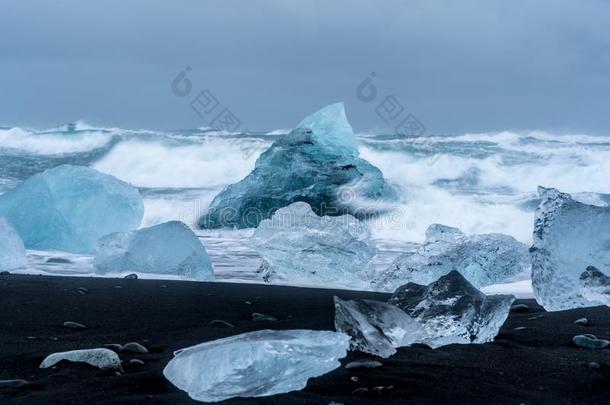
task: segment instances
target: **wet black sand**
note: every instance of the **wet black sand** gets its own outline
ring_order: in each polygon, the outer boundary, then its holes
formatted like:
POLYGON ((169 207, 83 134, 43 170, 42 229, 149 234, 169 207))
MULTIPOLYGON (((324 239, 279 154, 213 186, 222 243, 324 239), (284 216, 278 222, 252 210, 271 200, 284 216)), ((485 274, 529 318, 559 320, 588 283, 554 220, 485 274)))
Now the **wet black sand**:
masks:
MULTIPOLYGON (((172 356, 174 350, 209 340, 258 329, 333 329, 333 295, 349 298, 360 297, 384 299, 384 294, 224 283, 200 283, 169 281, 3 275, 0 279, 0 379, 25 379, 35 384, 23 389, 0 389, 0 404, 79 404, 164 403, 173 404, 192 403, 186 394, 173 387, 162 375, 162 369, 172 356), (141 366, 125 365, 125 373, 120 375, 79 365, 61 365, 55 369, 43 370, 38 368, 42 359, 49 353, 136 341, 150 348, 149 354, 120 354, 124 363, 136 357, 146 363, 141 366), (61 327, 64 321, 78 322, 88 326, 87 330, 72 330, 61 327), (277 317, 278 321, 252 321, 253 311, 277 317), (209 326, 210 321, 220 319, 234 324, 236 328, 228 329, 209 326)), ((494 343, 479 345, 453 345, 434 350, 424 347, 401 348, 393 358, 382 360, 383 366, 375 369, 338 369, 320 378, 312 379, 303 391, 265 398, 231 400, 226 403, 305 404, 328 404, 333 401, 346 404, 371 403, 428 403, 543 404, 610 403, 610 349, 588 350, 573 346, 570 342, 574 334, 589 333, 610 339, 610 308, 600 307, 550 313, 545 312, 531 300, 523 300, 531 309, 526 312, 513 312, 494 343), (573 325, 573 320, 587 316, 591 326, 573 325), (600 368, 589 368, 590 361, 600 363, 600 368), (377 386, 394 386, 390 389, 372 390, 377 386), (366 392, 353 393, 359 388, 369 388, 366 392)), ((344 362, 368 356, 350 354, 344 362)))

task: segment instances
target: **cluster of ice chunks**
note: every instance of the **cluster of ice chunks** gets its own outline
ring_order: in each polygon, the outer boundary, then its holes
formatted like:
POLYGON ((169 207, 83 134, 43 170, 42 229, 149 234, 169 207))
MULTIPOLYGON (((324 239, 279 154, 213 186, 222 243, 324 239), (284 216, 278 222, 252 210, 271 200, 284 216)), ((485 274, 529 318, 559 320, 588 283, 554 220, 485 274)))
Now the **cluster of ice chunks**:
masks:
POLYGON ((456 343, 483 343, 492 341, 507 318, 512 304, 515 299, 513 295, 495 295, 487 296, 472 285, 458 271, 452 271, 427 285, 409 283, 397 289, 387 302, 396 306, 422 325, 427 335, 425 343, 433 347, 456 343))
POLYGON ((600 303, 610 307, 610 277, 605 274, 601 271, 593 266, 589 266, 580 276, 580 289, 583 297, 588 300, 595 303, 600 303))
POLYGON ((272 144, 270 148, 260 155, 252 172, 238 183, 230 185, 214 198, 207 214, 199 219, 199 227, 206 228, 235 227, 240 228, 256 227, 260 221, 271 217, 276 210, 298 201, 307 202, 318 215, 334 215, 351 214, 360 218, 384 212, 387 208, 377 200, 394 199, 396 195, 392 187, 386 183, 380 170, 365 160, 358 157, 356 140, 351 127, 346 118, 343 103, 337 103, 326 107, 304 119, 295 130, 283 136, 272 144))
POLYGON ((369 285, 366 279, 371 268, 371 261, 376 252, 376 248, 370 239, 370 235, 366 225, 351 215, 333 217, 316 215, 307 203, 298 202, 276 211, 272 218, 262 221, 252 236, 251 241, 263 259, 263 264, 259 270, 265 281, 316 284, 328 284, 346 286, 353 289, 364 288, 369 285))
POLYGON ((467 236, 456 228, 438 224, 433 224, 427 229, 425 243, 413 251, 405 253, 398 257, 389 268, 375 275, 372 284, 377 290, 392 291, 404 283, 411 282, 422 284, 427 284, 454 270, 458 271, 471 283, 479 288, 503 282, 530 269, 530 259, 527 246, 510 236, 501 234, 484 234, 467 236))
POLYGON ((191 229, 184 223, 177 221, 172 221, 130 232, 115 233, 104 236, 99 240, 95 250, 94 265, 96 272, 100 273, 117 272, 133 272, 178 275, 200 280, 210 280, 214 278, 213 268, 205 248, 191 229))
POLYGON ((538 191, 541 198, 541 202, 535 213, 535 217, 532 248, 530 249, 532 257, 532 285, 536 300, 548 311, 556 311, 598 305, 599 302, 591 300, 582 294, 579 277, 588 266, 606 269, 610 268, 610 208, 584 204, 573 199, 570 195, 551 188, 538 187, 538 191))
POLYGON ((423 328, 419 323, 397 307, 387 303, 373 300, 343 300, 334 296, 335 314, 335 327, 338 332, 343 332, 351 337, 350 350, 365 352, 382 357, 389 357, 396 352, 396 348, 410 345, 414 343, 424 341, 426 334, 423 328))
POLYGON ((76 253, 90 253, 99 238, 113 232, 127 231, 138 227, 143 217, 143 202, 137 189, 120 180, 87 167, 66 165, 61 165, 30 177, 15 188, 0 196, 0 216, 6 217, 16 229, 27 248, 42 250, 59 250, 76 253))
POLYGON ((0 271, 7 271, 17 269, 26 266, 26 254, 23 242, 13 226, 4 218, 0 216, 0 271))
POLYGON ((434 348, 449 344, 460 344, 483 343, 492 341, 507 318, 512 304, 515 298, 511 295, 499 295, 487 296, 472 285, 456 270, 427 285, 409 283, 397 289, 387 303, 368 300, 345 301, 335 297, 335 321, 336 329, 349 335, 352 339, 350 345, 351 349, 386 357, 392 355, 398 347, 410 345, 414 343, 424 343, 434 348))
POLYGON ((210 402, 220 401, 234 397, 256 397, 267 396, 299 390, 305 387, 309 378, 325 374, 340 366, 339 359, 346 356, 350 338, 345 334, 328 331, 294 330, 275 331, 271 330, 260 330, 204 343, 177 351, 174 358, 169 362, 163 371, 164 376, 174 385, 187 393, 194 400, 210 402))

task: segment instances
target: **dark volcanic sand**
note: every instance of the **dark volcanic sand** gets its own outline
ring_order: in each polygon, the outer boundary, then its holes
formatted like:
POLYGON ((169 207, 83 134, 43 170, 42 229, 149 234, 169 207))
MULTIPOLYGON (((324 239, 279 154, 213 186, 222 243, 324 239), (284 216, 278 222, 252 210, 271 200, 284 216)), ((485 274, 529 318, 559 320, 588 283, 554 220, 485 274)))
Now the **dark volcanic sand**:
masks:
MULTIPOLYGON (((334 329, 332 295, 348 298, 361 297, 383 299, 385 294, 223 283, 203 283, 154 280, 135 280, 4 275, 0 277, 0 379, 22 378, 34 382, 34 386, 23 389, 0 389, 0 403, 40 404, 53 403, 93 404, 142 403, 191 403, 188 396, 171 385, 162 375, 162 370, 175 350, 210 340, 257 329, 334 329), (123 362, 137 357, 146 363, 141 367, 125 366, 125 374, 119 375, 81 365, 61 365, 55 369, 42 370, 37 367, 49 353, 136 341, 150 348, 151 354, 120 354, 123 362), (216 318, 236 324, 234 329, 211 328, 208 323, 216 318), (275 322, 257 322, 250 320, 254 311, 277 317, 275 322), (73 330, 60 327, 65 320, 86 324, 88 330, 73 330), (76 291, 80 286, 88 289, 86 295, 76 291)), ((230 400, 230 404, 253 403, 277 404, 298 403, 328 404, 332 401, 347 404, 370 403, 506 403, 511 404, 610 403, 610 349, 592 350, 578 348, 570 344, 572 335, 590 333, 610 339, 610 308, 600 307, 552 313, 546 313, 532 300, 525 300, 530 312, 512 313, 494 343, 480 345, 453 345, 434 350, 423 347, 402 348, 390 359, 381 360, 384 367, 372 369, 339 369, 319 378, 312 379, 303 391, 264 398, 230 400), (357 389, 392 385, 392 389, 355 395, 351 393, 357 389), (590 319, 591 326, 573 325, 572 321, 584 316, 590 319), (593 360, 602 366, 598 369, 590 369, 587 364, 593 360), (352 376, 358 377, 359 382, 350 381, 352 376)), ((352 353, 343 362, 368 357, 352 353)))

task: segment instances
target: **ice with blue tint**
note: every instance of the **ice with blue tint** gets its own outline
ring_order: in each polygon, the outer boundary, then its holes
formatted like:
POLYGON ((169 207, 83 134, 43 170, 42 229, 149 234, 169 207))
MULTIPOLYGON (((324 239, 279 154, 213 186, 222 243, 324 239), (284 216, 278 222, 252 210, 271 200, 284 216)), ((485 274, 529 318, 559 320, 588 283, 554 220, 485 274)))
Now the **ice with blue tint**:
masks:
POLYGON ((0 271, 7 271, 12 270, 26 266, 26 254, 23 242, 12 225, 4 218, 0 216, 0 271))
POLYGON ((358 146, 351 126, 347 119, 344 108, 344 104, 340 102, 328 106, 304 118, 297 126, 297 128, 307 128, 313 131, 314 137, 322 146, 338 155, 343 155, 350 154, 354 156, 358 156, 358 146))
POLYGON ((351 214, 360 218, 385 212, 388 206, 379 201, 396 198, 395 190, 384 180, 382 172, 365 160, 358 157, 357 143, 352 130, 346 119, 342 103, 329 106, 306 118, 298 128, 276 140, 257 160, 253 171, 239 182, 228 186, 214 198, 207 214, 199 219, 199 227, 206 228, 235 227, 240 228, 256 227, 260 221, 271 217, 276 210, 298 201, 307 202, 318 215, 334 215, 351 214))
POLYGON ((583 297, 593 303, 603 304, 610 307, 610 277, 598 269, 593 266, 589 266, 580 276, 580 290, 583 297))
POLYGON ((392 291, 401 285, 410 282, 421 284, 428 284, 453 270, 457 270, 471 283, 479 288, 507 281, 518 274, 528 271, 530 267, 530 259, 527 246, 510 236, 501 234, 483 234, 466 236, 459 229, 433 223, 427 230, 425 243, 415 250, 401 255, 393 262, 389 268, 376 274, 373 281, 373 286, 377 289, 385 291, 392 291))
POLYGON ((58 250, 76 253, 90 253, 101 236, 114 232, 127 231, 138 227, 143 217, 143 203, 138 190, 130 185, 111 176, 83 166, 61 165, 30 177, 15 188, 0 195, 0 214, 8 219, 18 232, 27 248, 41 250, 58 250))
POLYGON ((198 238, 187 225, 179 221, 171 221, 165 223, 129 232, 115 233, 105 236, 99 240, 95 250, 94 265, 95 271, 99 273, 122 272, 177 275, 199 280, 212 280, 214 276, 213 268, 205 248, 198 238))
POLYGON ((337 331, 345 333, 351 337, 350 348, 352 350, 364 352, 387 358, 394 354, 397 348, 410 345, 417 342, 423 342, 426 338, 426 333, 421 325, 396 306, 383 302, 363 299, 359 300, 343 300, 335 296, 334 300, 335 308, 335 326, 337 331))
POLYGON ((541 202, 535 213, 532 253, 532 284, 535 298, 548 311, 556 311, 598 305, 599 302, 591 301, 582 294, 579 277, 589 265, 602 269, 610 269, 610 208, 590 205, 577 201, 569 195, 552 188, 539 187, 541 202))
POLYGON ((209 402, 221 401, 236 397, 260 397, 274 395, 299 390, 305 387, 309 378, 320 376, 340 367, 339 359, 346 356, 350 338, 345 334, 328 331, 296 330, 260 330, 204 343, 177 351, 174 357, 163 370, 163 374, 171 383, 188 394, 194 400, 209 402))
POLYGON ((377 250, 370 238, 370 234, 365 224, 350 214, 336 217, 325 216, 319 217, 306 202, 297 202, 276 211, 272 218, 262 221, 252 236, 251 241, 258 251, 264 262, 260 270, 263 280, 271 282, 298 283, 325 285, 339 285, 354 289, 364 288, 367 284, 365 281, 371 269, 371 262, 377 250))
POLYGON ((424 342, 432 347, 436 347, 456 343, 483 343, 492 341, 507 318, 512 304, 515 298, 511 295, 486 295, 477 289, 457 271, 452 271, 427 285, 409 283, 397 289, 389 299, 387 303, 397 306, 422 325, 428 336, 424 342))

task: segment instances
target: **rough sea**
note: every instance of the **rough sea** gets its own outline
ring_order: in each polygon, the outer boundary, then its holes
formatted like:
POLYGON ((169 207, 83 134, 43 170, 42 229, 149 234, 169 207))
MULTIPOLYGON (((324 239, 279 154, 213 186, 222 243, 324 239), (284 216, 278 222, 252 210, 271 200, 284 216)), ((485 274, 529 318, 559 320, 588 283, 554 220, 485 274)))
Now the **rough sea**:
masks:
MULTIPOLYGON (((610 168, 610 136, 596 136, 581 134, 561 135, 539 132, 508 132, 415 137, 387 134, 359 134, 360 155, 378 167, 399 192, 400 199, 389 214, 369 221, 369 227, 380 251, 374 263, 377 268, 385 268, 396 256, 423 241, 426 228, 433 223, 456 226, 467 234, 497 232, 508 234, 527 244, 531 243, 533 214, 538 202, 536 189, 538 185, 557 188, 586 203, 604 206, 610 205, 610 185, 606 181, 610 168)), ((0 127, 0 195, 35 173, 61 164, 86 165, 115 176, 138 187, 144 200, 145 212, 142 226, 148 226, 171 220, 180 220, 193 227, 216 194, 226 186, 238 181, 250 172, 259 154, 286 130, 249 134, 220 132, 204 128, 163 132, 93 127, 80 121, 60 127, 42 130, 38 129, 0 127)), ((258 281, 255 271, 260 260, 248 241, 252 230, 194 230, 206 247, 220 281, 258 281)), ((92 275, 92 257, 61 253, 29 250, 27 267, 22 273, 64 275, 92 275), (69 263, 46 262, 51 258, 69 259, 69 263)), ((492 289, 529 296, 529 282, 525 273, 514 283, 492 289)))

